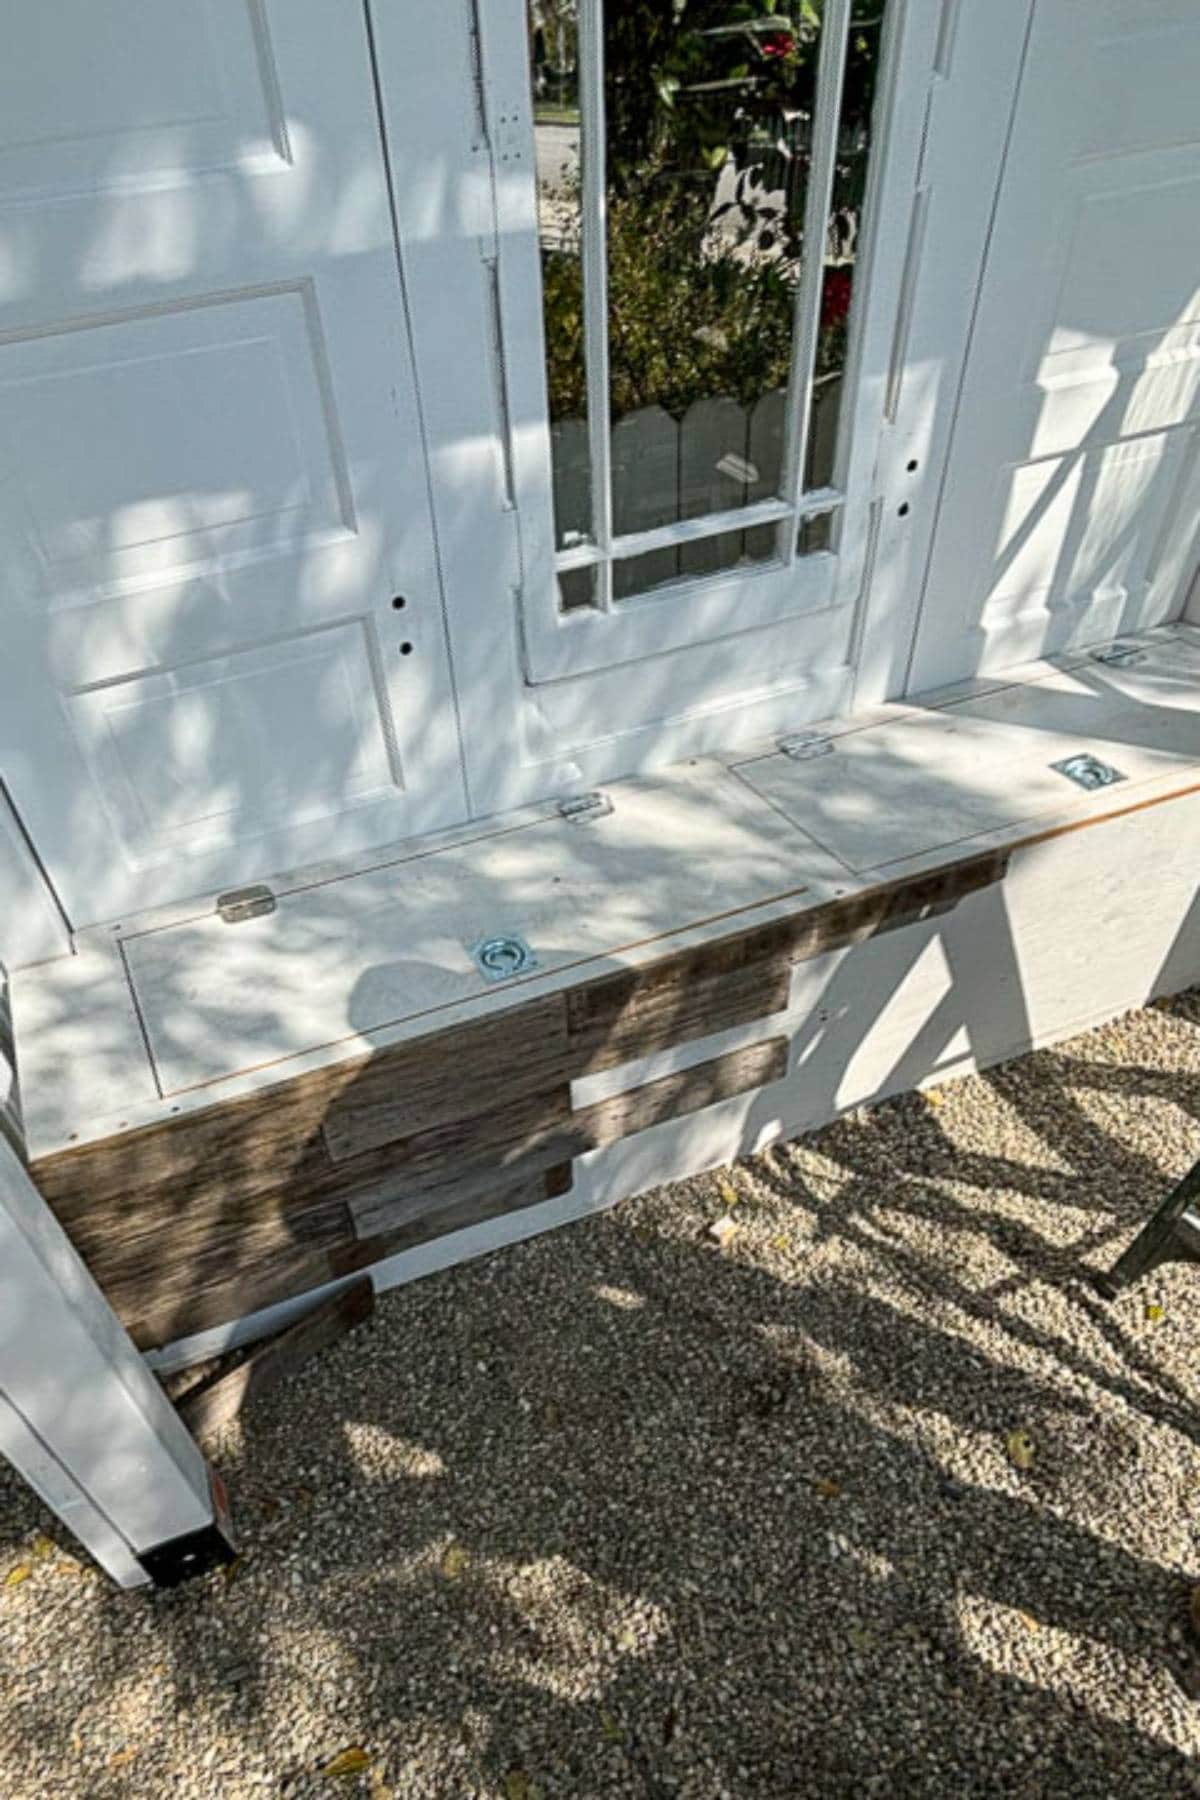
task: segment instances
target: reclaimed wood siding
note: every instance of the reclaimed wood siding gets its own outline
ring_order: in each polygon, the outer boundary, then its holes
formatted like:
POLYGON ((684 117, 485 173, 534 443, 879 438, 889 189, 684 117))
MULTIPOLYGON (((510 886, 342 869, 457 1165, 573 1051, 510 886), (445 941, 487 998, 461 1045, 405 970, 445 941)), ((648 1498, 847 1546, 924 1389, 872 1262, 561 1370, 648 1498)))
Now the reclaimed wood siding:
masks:
POLYGON ((288 1080, 250 1097, 41 1159, 32 1170, 38 1185, 139 1345, 148 1346, 234 1319, 430 1239, 543 1201, 570 1188, 573 1159, 589 1150, 784 1077, 787 1044, 778 1037, 576 1110, 570 1081, 758 1020, 768 1023, 788 1005, 794 963, 937 914, 1004 875, 1005 853, 994 852, 831 901, 664 956, 637 969, 615 971, 427 1036, 288 1080))

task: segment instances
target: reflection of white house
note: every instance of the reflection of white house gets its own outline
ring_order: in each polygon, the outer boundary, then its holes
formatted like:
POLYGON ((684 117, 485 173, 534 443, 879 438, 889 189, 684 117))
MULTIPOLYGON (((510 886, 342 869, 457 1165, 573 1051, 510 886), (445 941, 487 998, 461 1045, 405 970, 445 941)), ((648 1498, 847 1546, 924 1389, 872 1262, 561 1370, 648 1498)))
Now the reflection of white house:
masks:
MULTIPOLYGON (((736 456, 708 420, 684 488, 682 437, 659 441, 685 495, 667 521, 623 522, 650 479, 649 451, 614 451, 602 373, 610 321, 591 290, 579 532, 557 539, 540 302, 538 190, 575 185, 577 127, 532 113, 527 22, 519 4, 478 7, 478 45, 431 0, 367 9, 295 0, 213 9, 59 0, 60 32, 19 8, 8 27, 0 158, 0 940, 12 1006, 1 1211, 26 1248, 0 1268, 0 1445, 81 1511, 100 1494, 95 1432, 55 1439, 55 1410, 20 1411, 34 1373, 32 1302, 92 1321, 71 1352, 98 1388, 139 1349, 176 1363, 270 1328, 367 1266, 392 1283, 545 1228, 897 1090, 996 1060, 1198 978, 1194 877, 1200 755, 1197 396, 1200 21, 1193 0, 893 1, 848 365, 828 480, 806 482, 805 449, 821 426, 802 380, 774 399, 772 464, 745 419, 736 456)), ((172 1422, 133 1409, 122 1425, 185 1471, 173 1507, 130 1524, 108 1560, 128 1580, 160 1539, 204 1529, 212 1504, 172 1422)), ((809 353, 819 285, 800 296, 796 367, 809 353)), ((849 7, 825 0, 832 82, 849 7)))

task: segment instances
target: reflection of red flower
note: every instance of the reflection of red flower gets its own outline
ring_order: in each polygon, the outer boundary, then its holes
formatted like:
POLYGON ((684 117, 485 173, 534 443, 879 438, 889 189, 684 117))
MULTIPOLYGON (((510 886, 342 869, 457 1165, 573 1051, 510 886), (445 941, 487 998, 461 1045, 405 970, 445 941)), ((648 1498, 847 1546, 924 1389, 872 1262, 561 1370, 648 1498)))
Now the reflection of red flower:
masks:
POLYGON ((821 317, 822 328, 828 328, 841 324, 846 318, 850 310, 853 278, 850 269, 843 267, 826 269, 823 283, 821 317))
POLYGON ((796 46, 796 40, 792 34, 784 32, 778 32, 762 40, 761 46, 762 54, 767 57, 782 58, 792 54, 796 46))

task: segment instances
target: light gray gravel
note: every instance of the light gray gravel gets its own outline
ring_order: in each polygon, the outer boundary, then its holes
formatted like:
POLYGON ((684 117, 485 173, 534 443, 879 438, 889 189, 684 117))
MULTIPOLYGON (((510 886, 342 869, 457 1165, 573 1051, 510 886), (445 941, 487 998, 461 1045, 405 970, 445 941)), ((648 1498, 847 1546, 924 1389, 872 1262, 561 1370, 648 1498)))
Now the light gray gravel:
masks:
POLYGON ((914 1095, 721 1174, 655 1192, 610 1214, 385 1297, 375 1321, 226 1431, 216 1453, 233 1489, 245 1553, 234 1573, 159 1597, 122 1596, 33 1535, 54 1529, 12 1479, 0 1478, 0 1791, 5 1797, 389 1794, 410 1797, 979 1795, 1200 1795, 1200 1716, 1187 1603, 1200 1571, 1200 1270, 1174 1269, 1108 1308, 1087 1285, 1200 1148, 1200 994, 922 1098, 914 1095), (370 1766, 337 1780, 320 1770, 356 1746, 370 1766), (1033 1440, 1033 1467, 1014 1467, 1007 1441, 1018 1430, 1033 1440), (706 1228, 729 1211, 740 1229, 722 1250, 706 1228))

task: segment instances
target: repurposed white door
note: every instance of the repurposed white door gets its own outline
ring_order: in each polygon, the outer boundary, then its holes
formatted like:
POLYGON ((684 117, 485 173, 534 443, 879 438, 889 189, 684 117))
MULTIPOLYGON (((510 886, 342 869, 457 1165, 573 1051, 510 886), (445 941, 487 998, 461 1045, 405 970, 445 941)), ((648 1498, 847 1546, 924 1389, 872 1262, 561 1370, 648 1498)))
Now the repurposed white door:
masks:
POLYGON ((524 678, 538 693, 538 725, 567 751, 624 735, 650 725, 679 749, 678 721, 706 706, 720 709, 727 742, 739 702, 771 730, 762 700, 787 686, 773 716, 837 710, 852 680, 854 613, 871 534, 872 471, 888 385, 928 85, 941 12, 939 0, 893 0, 859 10, 846 0, 772 10, 668 7, 653 46, 638 39, 646 15, 615 0, 502 0, 482 18, 484 88, 495 109, 496 262, 512 433, 511 482, 522 530, 521 613, 524 678))
POLYGON ((1153 624, 1177 615, 1197 559, 1200 465, 1200 6, 1186 0, 1036 0, 961 395, 909 683, 912 692, 1153 624))
POLYGON ((0 71, 0 772, 75 926, 446 825, 464 816, 465 799, 421 432, 364 8, 359 0, 42 1, 8 9, 0 71))

